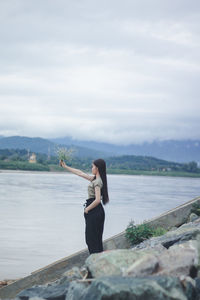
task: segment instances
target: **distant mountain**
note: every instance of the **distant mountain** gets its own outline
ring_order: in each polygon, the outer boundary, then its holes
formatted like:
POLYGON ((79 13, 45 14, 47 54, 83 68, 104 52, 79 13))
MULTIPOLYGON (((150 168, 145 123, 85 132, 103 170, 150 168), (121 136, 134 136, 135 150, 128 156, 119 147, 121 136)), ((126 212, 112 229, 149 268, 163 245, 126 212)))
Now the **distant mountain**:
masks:
MULTIPOLYGON (((0 149, 26 149, 27 151, 48 154, 54 156, 56 156, 56 149, 59 147, 66 147, 66 145, 60 144, 58 144, 52 141, 43 138, 39 138, 39 137, 34 138, 19 136, 13 136, 11 137, 4 137, 0 139, 0 149)), ((73 147, 76 151, 74 155, 81 158, 88 157, 94 158, 99 157, 105 157, 106 155, 103 151, 95 150, 96 149, 91 149, 70 144, 68 144, 69 147, 73 147)))
POLYGON ((100 157, 104 158, 113 156, 130 155, 148 156, 169 161, 184 163, 195 161, 200 165, 200 140, 191 141, 193 140, 185 140, 179 141, 175 140, 159 141, 155 141, 151 143, 145 142, 141 144, 121 145, 117 145, 105 143, 90 141, 75 140, 69 137, 50 139, 46 139, 38 137, 33 138, 20 136, 4 137, 0 136, 0 149, 29 149, 30 152, 35 152, 48 154, 52 155, 56 155, 54 150, 58 147, 74 147, 76 151, 76 156, 82 158, 88 157, 92 158, 96 158, 100 157))
POLYGON ((151 143, 145 142, 141 144, 119 145, 91 141, 87 141, 75 140, 69 137, 65 137, 61 138, 49 139, 52 141, 57 143, 68 144, 72 143, 78 146, 87 147, 91 149, 102 151, 108 155, 112 156, 127 155, 135 155, 150 156, 169 161, 180 162, 180 163, 187 162, 195 161, 200 164, 200 140, 184 140, 180 141, 174 140, 159 141, 155 141, 151 143))
POLYGON ((43 153, 47 154, 48 152, 48 147, 52 153, 55 147, 55 143, 45 139, 37 137, 38 138, 34 138, 19 136, 10 136, 12 137, 7 137, 1 138, 0 143, 0 149, 26 149, 35 152, 43 153))
POLYGON ((72 144, 78 146, 85 147, 96 150, 104 152, 104 154, 107 156, 120 155, 122 154, 117 152, 119 152, 119 147, 115 145, 107 143, 91 141, 85 141, 72 139, 71 137, 62 137, 64 138, 60 138, 48 139, 51 141, 56 143, 68 145, 72 144))

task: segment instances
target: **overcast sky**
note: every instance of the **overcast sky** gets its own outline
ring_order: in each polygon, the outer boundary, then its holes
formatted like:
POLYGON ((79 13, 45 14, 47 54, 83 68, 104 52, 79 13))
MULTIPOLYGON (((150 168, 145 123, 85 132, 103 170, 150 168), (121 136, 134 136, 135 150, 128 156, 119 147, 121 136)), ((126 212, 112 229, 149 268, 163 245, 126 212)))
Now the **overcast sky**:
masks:
POLYGON ((70 136, 76 139, 102 141, 117 144, 127 144, 146 141, 173 139, 200 139, 200 0, 194 0, 122 0, 55 0, 0 0, 0 135, 10 136, 17 135, 49 138, 70 136))

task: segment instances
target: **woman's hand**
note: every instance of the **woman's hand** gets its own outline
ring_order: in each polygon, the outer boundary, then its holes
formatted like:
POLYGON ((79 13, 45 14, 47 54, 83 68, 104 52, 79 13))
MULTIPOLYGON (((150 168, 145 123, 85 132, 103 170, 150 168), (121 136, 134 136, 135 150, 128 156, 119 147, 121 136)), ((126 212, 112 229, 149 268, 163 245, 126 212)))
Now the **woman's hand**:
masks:
POLYGON ((64 168, 66 165, 64 161, 62 160, 60 160, 59 165, 64 168))
POLYGON ((87 215, 88 213, 88 209, 86 208, 85 207, 84 211, 87 215))

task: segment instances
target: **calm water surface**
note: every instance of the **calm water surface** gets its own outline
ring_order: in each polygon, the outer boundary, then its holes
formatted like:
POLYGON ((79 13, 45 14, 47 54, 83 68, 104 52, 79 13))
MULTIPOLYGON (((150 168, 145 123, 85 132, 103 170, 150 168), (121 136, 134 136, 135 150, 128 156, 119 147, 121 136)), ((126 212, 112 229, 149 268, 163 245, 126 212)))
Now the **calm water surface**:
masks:
MULTIPOLYGON (((85 239, 85 222, 83 214, 83 204, 88 197, 87 192, 88 181, 76 175, 67 173, 53 173, 1 171, 0 178, 0 279, 13 278, 19 278, 28 275, 33 271, 82 249, 86 248, 85 239)), ((108 205, 104 206, 106 217, 103 237, 105 239, 124 230, 127 226, 129 221, 133 220, 138 223, 156 216, 200 195, 200 179, 196 178, 181 178, 150 176, 116 175, 108 175, 108 182, 110 201, 108 205)))

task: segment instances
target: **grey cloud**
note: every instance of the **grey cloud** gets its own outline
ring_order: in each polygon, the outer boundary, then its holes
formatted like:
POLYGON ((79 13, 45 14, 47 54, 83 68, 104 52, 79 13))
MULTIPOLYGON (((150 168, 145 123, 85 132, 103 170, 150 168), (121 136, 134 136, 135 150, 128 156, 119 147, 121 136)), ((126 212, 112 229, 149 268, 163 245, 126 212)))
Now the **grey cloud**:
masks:
POLYGON ((116 143, 169 138, 190 138, 199 139, 199 95, 200 55, 199 51, 200 39, 199 14, 200 2, 196 1, 177 0, 173 1, 145 0, 137 1, 127 0, 123 2, 119 1, 60 1, 36 1, 15 0, 11 2, 3 0, 0 4, 0 16, 1 20, 0 33, 1 42, 0 55, 0 88, 1 100, 0 123, 0 134, 10 135, 17 134, 46 137, 68 135, 80 138, 99 140, 116 143), (42 121, 44 127, 39 126, 42 121))

